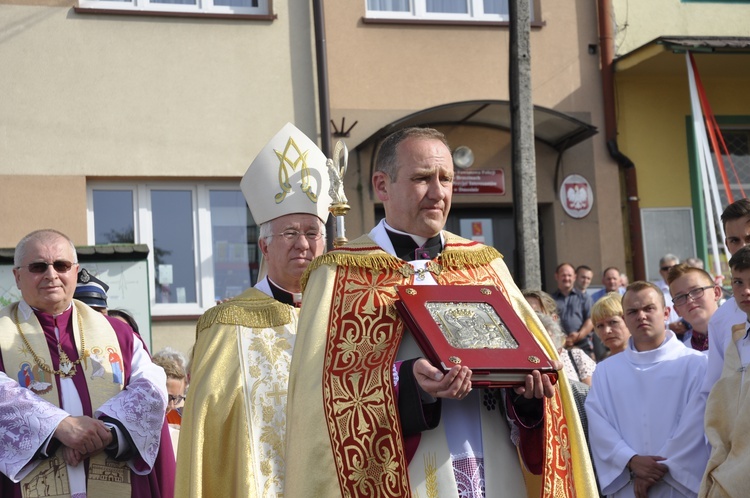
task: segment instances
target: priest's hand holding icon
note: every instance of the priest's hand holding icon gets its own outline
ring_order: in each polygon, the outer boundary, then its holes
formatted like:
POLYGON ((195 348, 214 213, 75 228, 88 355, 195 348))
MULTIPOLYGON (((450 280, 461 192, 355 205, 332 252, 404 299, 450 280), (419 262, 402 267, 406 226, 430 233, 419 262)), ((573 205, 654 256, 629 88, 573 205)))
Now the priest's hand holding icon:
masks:
POLYGON ((454 366, 451 370, 444 374, 438 369, 432 365, 425 358, 421 358, 414 362, 413 371, 415 379, 421 388, 430 395, 436 398, 443 398, 462 399, 466 397, 471 390, 471 371, 468 367, 454 366))

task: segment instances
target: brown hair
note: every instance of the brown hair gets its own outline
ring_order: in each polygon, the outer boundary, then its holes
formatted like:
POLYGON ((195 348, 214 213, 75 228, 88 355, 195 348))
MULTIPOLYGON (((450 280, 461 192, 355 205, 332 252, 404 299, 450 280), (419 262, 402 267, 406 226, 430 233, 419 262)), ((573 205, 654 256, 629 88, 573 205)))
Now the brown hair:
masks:
POLYGON ((406 140, 410 138, 415 138, 429 140, 439 140, 450 150, 446 137, 443 133, 432 128, 411 127, 399 130, 389 135, 380 145, 376 153, 375 166, 375 172, 385 172, 391 181, 396 181, 399 168, 397 154, 399 145, 406 140))
POLYGON ((697 273, 703 276, 706 281, 710 284, 713 284, 714 282, 713 278, 704 270, 684 263, 680 263, 672 267, 667 274, 667 282, 670 286, 675 280, 689 273, 697 273))
POLYGON ((639 292, 646 289, 653 289, 661 299, 661 303, 663 307, 666 307, 666 301, 663 293, 660 288, 651 282, 640 280, 642 281, 636 281, 628 285, 625 294, 621 297, 623 302, 625 297, 629 292, 639 292))

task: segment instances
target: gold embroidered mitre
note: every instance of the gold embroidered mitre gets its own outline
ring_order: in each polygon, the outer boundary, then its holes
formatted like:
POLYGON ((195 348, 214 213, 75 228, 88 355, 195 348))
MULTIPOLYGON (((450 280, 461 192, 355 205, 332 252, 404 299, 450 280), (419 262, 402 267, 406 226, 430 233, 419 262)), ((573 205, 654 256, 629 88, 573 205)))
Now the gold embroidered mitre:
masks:
POLYGON ((303 213, 315 215, 325 223, 328 216, 328 209, 331 203, 329 190, 330 184, 326 157, 314 142, 291 123, 287 123, 266 145, 258 154, 247 170, 241 181, 241 189, 251 211, 254 221, 258 225, 284 215, 295 213, 303 213))

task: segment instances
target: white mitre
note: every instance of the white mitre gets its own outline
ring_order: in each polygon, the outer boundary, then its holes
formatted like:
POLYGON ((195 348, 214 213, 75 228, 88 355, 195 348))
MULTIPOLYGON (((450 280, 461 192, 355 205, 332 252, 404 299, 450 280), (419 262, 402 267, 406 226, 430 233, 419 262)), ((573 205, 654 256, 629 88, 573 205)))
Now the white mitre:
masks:
POLYGON ((329 192, 330 183, 325 156, 315 143, 291 123, 287 123, 267 144, 256 157, 241 180, 240 186, 255 222, 258 226, 277 217, 295 213, 302 213, 316 215, 325 223, 328 217, 331 200, 329 192))

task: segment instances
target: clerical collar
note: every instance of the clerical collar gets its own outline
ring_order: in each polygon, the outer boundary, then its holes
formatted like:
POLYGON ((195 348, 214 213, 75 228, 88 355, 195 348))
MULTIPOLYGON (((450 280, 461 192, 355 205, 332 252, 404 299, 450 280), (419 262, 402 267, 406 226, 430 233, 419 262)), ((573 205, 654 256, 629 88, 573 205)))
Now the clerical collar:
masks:
POLYGON ((38 314, 43 314, 54 318, 61 316, 65 314, 72 309, 73 305, 72 301, 70 302, 68 307, 62 312, 55 315, 50 313, 45 312, 28 304, 25 300, 20 300, 18 308, 26 321, 32 313, 38 314))
POLYGON ((293 293, 286 290, 282 288, 273 282, 270 277, 266 277, 268 281, 274 299, 278 301, 291 306, 300 307, 302 299, 301 300, 302 294, 300 293, 293 293))
POLYGON ((436 258, 440 253, 442 249, 442 241, 439 233, 428 239, 418 237, 424 241, 420 246, 413 236, 400 231, 396 231, 390 227, 386 225, 386 232, 394 248, 395 255, 404 261, 425 260, 431 260, 436 258))

